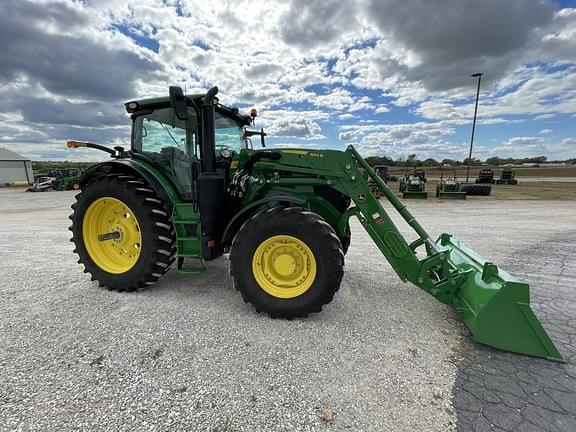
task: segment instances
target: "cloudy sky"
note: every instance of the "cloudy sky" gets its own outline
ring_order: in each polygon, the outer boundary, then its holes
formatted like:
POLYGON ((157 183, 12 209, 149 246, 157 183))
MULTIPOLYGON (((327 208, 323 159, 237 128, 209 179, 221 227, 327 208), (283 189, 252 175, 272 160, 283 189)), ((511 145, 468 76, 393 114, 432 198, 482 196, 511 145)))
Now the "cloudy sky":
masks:
POLYGON ((476 80, 468 75, 483 71, 475 156, 482 159, 495 155, 516 157, 541 155, 563 159, 576 156, 576 1, 500 0, 322 0, 261 1, 153 0, 126 1, 104 0, 61 1, 1 0, 0 13, 0 145, 35 159, 95 160, 101 155, 90 151, 67 151, 64 144, 66 139, 88 140, 109 145, 129 144, 129 121, 122 102, 139 97, 167 94, 168 85, 181 85, 191 94, 218 84, 221 102, 247 110, 254 105, 259 111, 258 123, 276 137, 269 139, 271 145, 342 149, 353 143, 363 155, 386 155, 398 158, 414 152, 421 158, 465 158, 469 144, 476 80))

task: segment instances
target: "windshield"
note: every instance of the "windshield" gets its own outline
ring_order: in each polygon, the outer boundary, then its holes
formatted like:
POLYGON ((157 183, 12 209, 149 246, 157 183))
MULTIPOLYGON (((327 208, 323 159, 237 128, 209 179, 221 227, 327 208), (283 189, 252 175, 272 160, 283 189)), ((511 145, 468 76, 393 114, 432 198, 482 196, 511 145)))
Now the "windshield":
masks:
POLYGON ((164 108, 155 110, 149 114, 137 117, 134 124, 134 149, 146 153, 164 153, 168 150, 176 152, 181 152, 189 156, 194 155, 194 135, 196 123, 195 114, 193 110, 189 110, 189 119, 185 121, 177 118, 172 108, 164 108))
POLYGON ((223 114, 215 113, 215 139, 216 151, 224 149, 233 150, 237 152, 246 147, 244 137, 243 128, 237 123, 231 119, 222 115, 223 114))

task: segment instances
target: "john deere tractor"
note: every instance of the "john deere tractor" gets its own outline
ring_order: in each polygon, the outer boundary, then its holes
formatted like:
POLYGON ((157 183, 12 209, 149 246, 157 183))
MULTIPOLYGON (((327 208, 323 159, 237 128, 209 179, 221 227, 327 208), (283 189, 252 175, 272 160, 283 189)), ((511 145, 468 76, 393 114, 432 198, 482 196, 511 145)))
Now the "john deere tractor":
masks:
POLYGON ((457 180, 456 171, 454 168, 453 173, 453 177, 444 177, 444 169, 442 169, 441 173, 441 177, 436 187, 436 197, 443 199, 449 199, 466 200, 466 192, 462 191, 461 183, 457 180))
POLYGON ((426 185, 420 174, 416 173, 411 174, 407 174, 400 180, 399 189, 404 199, 427 199, 428 195, 425 189, 426 185))
POLYGON ((90 167, 80 179, 81 189, 73 206, 71 232, 79 262, 99 285, 121 291, 134 291, 156 283, 173 266, 183 273, 197 273, 203 270, 203 261, 214 260, 229 251, 230 271, 234 285, 245 301, 273 317, 296 318, 320 311, 335 295, 343 278, 345 255, 350 243, 349 218, 357 218, 400 278, 409 281, 441 302, 452 306, 471 330, 476 340, 506 350, 563 361, 560 355, 530 308, 528 285, 518 281, 494 264, 482 258, 448 234, 443 234, 435 242, 385 183, 368 165, 351 145, 344 151, 252 148, 251 138, 259 135, 263 146, 265 132, 250 129, 257 112, 245 115, 218 102, 216 86, 204 94, 184 95, 179 87, 171 87, 168 97, 130 101, 125 106, 132 119, 131 149, 106 147, 86 142, 68 141, 69 148, 90 147, 109 152, 112 160, 90 167), (417 239, 408 243, 370 190, 368 180, 377 184, 382 194, 416 232, 417 239))

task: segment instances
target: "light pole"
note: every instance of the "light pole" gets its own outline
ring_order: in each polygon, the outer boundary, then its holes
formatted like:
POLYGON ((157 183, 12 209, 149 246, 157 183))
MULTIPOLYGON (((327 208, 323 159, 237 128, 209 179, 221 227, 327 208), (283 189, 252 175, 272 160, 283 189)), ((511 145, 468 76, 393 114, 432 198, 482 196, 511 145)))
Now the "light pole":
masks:
POLYGON ((471 77, 478 78, 476 98, 474 113, 473 123, 471 137, 469 153, 467 171, 466 182, 469 183, 469 175, 470 171, 472 154, 474 137, 476 122, 478 106, 480 86, 481 82, 481 78, 483 75, 483 73, 476 73, 471 75, 471 77))

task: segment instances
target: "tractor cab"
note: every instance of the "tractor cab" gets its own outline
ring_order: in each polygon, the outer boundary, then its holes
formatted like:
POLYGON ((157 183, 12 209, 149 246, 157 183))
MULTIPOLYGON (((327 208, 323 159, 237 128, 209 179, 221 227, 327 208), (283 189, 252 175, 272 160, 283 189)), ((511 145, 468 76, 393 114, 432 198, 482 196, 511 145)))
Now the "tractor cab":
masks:
POLYGON ((165 175, 174 184, 184 202, 197 199, 196 181, 200 173, 207 170, 205 165, 213 165, 209 161, 214 160, 214 169, 228 179, 230 162, 235 155, 248 146, 245 127, 251 123, 252 118, 240 114, 236 108, 230 108, 218 103, 214 103, 214 145, 202 145, 203 135, 201 116, 201 110, 204 94, 182 95, 186 111, 179 110, 169 97, 139 100, 126 103, 126 108, 132 119, 132 131, 131 150, 132 156, 148 161, 165 175))

